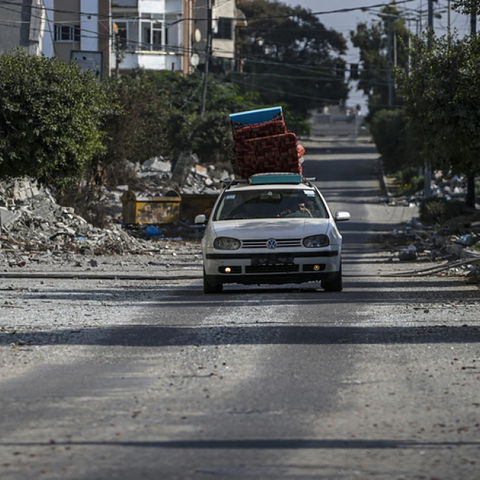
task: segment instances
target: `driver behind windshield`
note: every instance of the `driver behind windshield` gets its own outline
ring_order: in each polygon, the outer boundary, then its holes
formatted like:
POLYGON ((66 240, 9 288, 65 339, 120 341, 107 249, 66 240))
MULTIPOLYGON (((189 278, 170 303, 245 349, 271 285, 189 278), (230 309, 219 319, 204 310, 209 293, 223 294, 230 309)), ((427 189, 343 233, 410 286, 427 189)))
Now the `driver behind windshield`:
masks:
POLYGON ((219 207, 216 214, 216 220, 288 217, 306 217, 327 218, 326 211, 322 203, 320 198, 316 198, 314 191, 305 193, 297 190, 291 191, 268 191, 230 192, 226 194, 219 207))

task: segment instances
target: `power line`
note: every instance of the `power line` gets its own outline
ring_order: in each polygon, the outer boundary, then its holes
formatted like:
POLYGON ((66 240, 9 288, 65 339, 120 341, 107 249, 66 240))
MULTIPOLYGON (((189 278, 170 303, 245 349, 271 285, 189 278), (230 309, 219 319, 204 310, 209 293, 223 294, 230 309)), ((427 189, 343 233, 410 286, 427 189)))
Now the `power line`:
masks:
MULTIPOLYGON (((381 3, 375 5, 354 7, 314 12, 309 12, 310 14, 315 16, 320 15, 324 15, 342 13, 347 13, 355 11, 367 11, 371 9, 379 8, 384 7, 391 6, 391 3, 381 3)), ((292 13, 290 14, 267 16, 250 17, 246 20, 268 19, 273 18, 283 18, 296 17, 298 14, 292 13)), ((398 5, 410 3, 416 0, 400 0, 395 2, 396 7, 398 5)))
MULTIPOLYGON (((381 4, 354 7, 314 12, 309 12, 310 14, 315 16, 342 13, 348 13, 354 11, 366 11, 377 8, 385 7, 391 5, 390 3, 379 3, 381 4)), ((108 19, 112 18, 113 14, 110 15, 76 10, 53 8, 48 8, 43 5, 42 10, 58 13, 86 15, 94 17, 100 17, 108 19)), ((279 15, 250 17, 246 20, 270 19, 295 17, 298 15, 294 12, 289 14, 279 15)), ((7 0, 0 0, 0 7, 3 5, 9 5, 21 7, 18 2, 7 0)), ((399 0, 394 5, 408 4, 416 0, 399 0)), ((205 21, 209 18, 199 18, 198 17, 191 19, 182 19, 182 21, 191 20, 201 20, 205 21)), ((226 17, 235 20, 244 20, 244 17, 226 17)), ((178 11, 176 12, 168 12, 168 14, 182 14, 184 11, 178 11)), ((203 9, 207 10, 205 6, 203 9)))

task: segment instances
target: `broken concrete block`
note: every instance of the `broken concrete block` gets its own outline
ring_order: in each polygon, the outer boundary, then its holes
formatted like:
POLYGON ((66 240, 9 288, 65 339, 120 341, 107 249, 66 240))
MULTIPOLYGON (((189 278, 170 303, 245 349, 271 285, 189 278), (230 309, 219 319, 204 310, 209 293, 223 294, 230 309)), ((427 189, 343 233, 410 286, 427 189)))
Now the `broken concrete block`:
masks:
POLYGON ((147 171, 164 172, 166 173, 171 171, 171 162, 165 160, 161 157, 155 157, 143 162, 141 167, 143 171, 147 171))
POLYGON ((20 213, 13 212, 4 207, 0 207, 0 228, 7 226, 7 225, 12 223, 20 217, 20 213))

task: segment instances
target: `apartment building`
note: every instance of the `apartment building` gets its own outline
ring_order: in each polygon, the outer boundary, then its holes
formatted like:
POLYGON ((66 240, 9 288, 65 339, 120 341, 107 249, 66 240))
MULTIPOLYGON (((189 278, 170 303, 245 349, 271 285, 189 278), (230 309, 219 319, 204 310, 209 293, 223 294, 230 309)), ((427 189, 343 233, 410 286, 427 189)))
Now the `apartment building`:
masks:
POLYGON ((211 56, 211 65, 215 71, 232 71, 235 67, 235 45, 237 28, 246 25, 245 15, 236 6, 235 0, 196 0, 194 7, 194 32, 192 42, 192 54, 195 61, 199 68, 203 70, 207 56, 211 56), (208 53, 207 40, 209 33, 212 37, 211 46, 211 50, 210 54, 208 53))
POLYGON ((113 26, 116 36, 116 42, 114 46, 116 67, 120 72, 137 68, 164 70, 181 71, 185 74, 193 73, 197 67, 202 69, 206 56, 206 40, 210 30, 212 37, 212 56, 220 61, 233 65, 237 11, 234 0, 113 0, 112 8, 113 26))
POLYGON ((44 53, 47 57, 56 57, 66 62, 75 61, 84 68, 97 72, 99 77, 110 75, 113 69, 118 75, 137 69, 178 71, 187 74, 204 69, 206 54, 206 39, 210 33, 212 40, 211 54, 218 64, 225 65, 227 70, 233 65, 236 18, 238 14, 234 0, 14 0, 0 3, 0 51, 10 50, 19 46, 26 48, 30 54, 44 53))
POLYGON ((111 13, 110 0, 43 0, 44 12, 44 19, 42 32, 41 49, 44 54, 49 57, 56 57, 66 62, 77 61, 83 68, 95 71, 100 76, 109 75, 111 67, 111 13))

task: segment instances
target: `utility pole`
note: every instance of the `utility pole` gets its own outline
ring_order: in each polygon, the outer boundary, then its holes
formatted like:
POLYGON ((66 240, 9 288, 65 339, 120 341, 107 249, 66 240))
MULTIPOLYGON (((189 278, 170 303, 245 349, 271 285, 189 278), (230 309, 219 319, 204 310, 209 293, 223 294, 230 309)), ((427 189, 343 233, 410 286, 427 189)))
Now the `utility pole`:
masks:
MULTIPOLYGON (((425 164, 424 181, 424 198, 430 198, 432 193, 431 190, 431 178, 432 174, 431 169, 431 165, 427 157, 425 164)), ((432 47, 432 41, 434 29, 434 25, 433 21, 434 17, 433 12, 433 0, 428 0, 428 48, 431 49, 432 47)))
POLYGON ((448 0, 447 5, 447 12, 448 10, 447 17, 447 32, 449 36, 451 33, 451 0, 448 0))
POLYGON ((192 43, 193 21, 192 0, 183 0, 183 63, 182 67, 183 75, 186 76, 190 73, 191 58, 192 50, 191 52, 192 43))
POLYGON ((393 30, 392 25, 393 23, 391 15, 387 15, 388 29, 387 28, 388 34, 387 42, 388 56, 387 77, 388 89, 388 106, 390 109, 393 105, 393 76, 392 72, 393 66, 393 30))
POLYGON ((427 17, 428 21, 427 25, 428 31, 428 44, 429 48, 431 48, 432 40, 434 25, 434 9, 433 4, 434 0, 428 0, 428 13, 427 17))
MULTIPOLYGON (((475 208, 475 175, 471 174, 467 176, 467 184, 466 201, 466 205, 469 207, 475 208)), ((472 37, 476 36, 477 32, 477 15, 475 10, 473 9, 471 13, 470 20, 470 24, 471 28, 470 32, 472 37)))
POLYGON ((201 108, 201 116, 205 115, 206 105, 206 100, 209 68, 209 65, 211 60, 212 52, 212 38, 213 34, 212 23, 212 16, 213 0, 208 0, 207 5, 207 27, 205 55, 205 63, 203 84, 203 88, 201 108))
POLYGON ((433 4, 434 0, 428 0, 428 26, 429 28, 433 28, 433 23, 434 13, 433 4))

